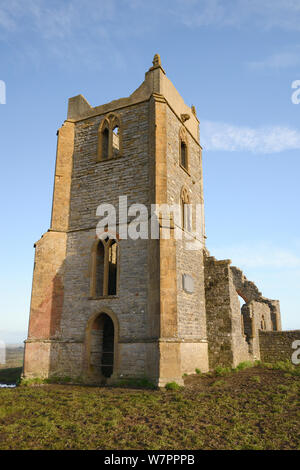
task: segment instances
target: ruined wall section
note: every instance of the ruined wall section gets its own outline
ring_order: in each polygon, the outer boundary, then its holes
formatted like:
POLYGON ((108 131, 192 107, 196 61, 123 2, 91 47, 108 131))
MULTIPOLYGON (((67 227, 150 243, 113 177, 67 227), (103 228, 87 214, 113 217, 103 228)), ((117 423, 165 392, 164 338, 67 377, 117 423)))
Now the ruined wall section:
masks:
POLYGON ((232 266, 231 270, 233 277, 233 281, 236 288, 238 294, 244 299, 247 304, 253 301, 259 302, 266 305, 268 308, 261 306, 261 308, 258 307, 254 310, 258 312, 255 320, 255 324, 261 321, 263 313, 259 314, 259 310, 266 313, 266 329, 268 330, 281 331, 281 322, 280 305, 278 300, 272 300, 264 297, 255 284, 247 279, 241 270, 236 267, 232 266))
POLYGON ((231 337, 232 345, 233 361, 232 366, 235 367, 240 363, 246 361, 251 360, 252 358, 249 347, 249 343, 247 342, 244 330, 242 315, 240 304, 231 268, 229 266, 229 284, 230 294, 231 316, 231 337))
POLYGON ((292 360, 292 355, 296 353, 297 357, 300 358, 300 353, 297 354, 296 351, 300 349, 300 330, 295 330, 293 331, 281 331, 277 332, 273 331, 259 331, 260 352, 261 356, 261 361, 269 363, 274 363, 280 361, 292 360), (298 341, 298 343, 293 347, 293 343, 298 341))
POLYGON ((237 293, 232 274, 230 264, 231 260, 217 260, 213 257, 205 257, 205 288, 206 310, 209 351, 209 363, 211 370, 219 365, 234 367, 240 363, 250 359, 249 348, 243 329, 242 317, 237 293))
POLYGON ((247 279, 239 268, 230 266, 231 260, 218 261, 212 257, 208 257, 205 264, 205 287, 209 349, 210 368, 221 364, 234 367, 243 361, 260 359, 260 330, 271 331, 280 327, 280 315, 279 302, 264 298, 255 284, 247 279), (240 308, 238 296, 242 297, 246 303, 240 308))
POLYGON ((231 366, 233 362, 233 356, 230 332, 232 327, 231 314, 229 280, 229 268, 230 260, 217 261, 214 257, 205 257, 205 293, 206 309, 209 362, 210 369, 214 369, 217 365, 231 366))
POLYGON ((267 303, 266 303, 253 300, 246 304, 242 306, 242 313, 244 326, 244 330, 249 347, 254 360, 260 360, 259 330, 263 329, 262 328, 262 322, 264 322, 267 331, 272 331, 272 327, 271 312, 269 307, 267 303))

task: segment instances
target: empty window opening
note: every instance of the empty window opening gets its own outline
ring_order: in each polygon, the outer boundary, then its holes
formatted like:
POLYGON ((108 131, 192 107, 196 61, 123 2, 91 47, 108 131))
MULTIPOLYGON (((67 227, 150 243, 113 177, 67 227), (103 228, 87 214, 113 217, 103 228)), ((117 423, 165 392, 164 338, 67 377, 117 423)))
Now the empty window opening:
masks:
POLYGON ((95 319, 91 332, 91 352, 90 363, 96 373, 105 377, 108 378, 113 374, 114 364, 114 325, 112 319, 106 314, 102 313, 95 319))
POLYGON ((243 311, 242 309, 245 304, 245 302, 243 298, 238 294, 238 298, 240 310, 241 326, 241 331, 243 335, 247 335, 247 332, 249 335, 249 332, 246 331, 244 320, 243 311))
POLYGON ((112 141, 113 153, 113 157, 115 157, 119 156, 120 146, 120 129, 118 125, 114 127, 112 134, 112 141))
POLYGON ((109 247, 108 252, 108 295, 116 295, 117 291, 117 262, 118 252, 117 254, 118 248, 117 243, 113 240, 109 247))
POLYGON ((105 128, 102 132, 102 159, 108 159, 109 155, 109 132, 108 128, 105 128))
POLYGON ((180 163, 183 168, 187 169, 187 147, 185 142, 181 140, 180 149, 180 163))
POLYGON ((100 297, 104 295, 104 270, 105 252, 103 243, 100 241, 97 246, 96 259, 96 297, 100 297))
POLYGON ((118 273, 118 244, 116 240, 108 238, 100 240, 95 247, 95 244, 92 250, 92 264, 91 287, 91 297, 95 297, 98 298, 117 295, 118 273))
POLYGON ((99 127, 98 132, 98 141, 97 160, 100 161, 116 158, 120 156, 122 152, 122 130, 118 116, 110 114, 104 118, 99 127))

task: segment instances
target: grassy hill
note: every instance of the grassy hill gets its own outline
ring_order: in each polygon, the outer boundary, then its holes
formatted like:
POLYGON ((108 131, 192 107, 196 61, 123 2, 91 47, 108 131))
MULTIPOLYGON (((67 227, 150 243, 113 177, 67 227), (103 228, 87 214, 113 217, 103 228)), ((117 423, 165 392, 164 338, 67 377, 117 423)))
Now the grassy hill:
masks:
POLYGON ((161 449, 300 449, 299 432, 299 399, 300 377, 284 370, 274 370, 263 367, 254 367, 232 373, 221 373, 186 377, 184 390, 143 390, 128 388, 101 388, 65 385, 44 385, 11 389, 0 389, 0 449, 144 449, 148 450, 161 449))

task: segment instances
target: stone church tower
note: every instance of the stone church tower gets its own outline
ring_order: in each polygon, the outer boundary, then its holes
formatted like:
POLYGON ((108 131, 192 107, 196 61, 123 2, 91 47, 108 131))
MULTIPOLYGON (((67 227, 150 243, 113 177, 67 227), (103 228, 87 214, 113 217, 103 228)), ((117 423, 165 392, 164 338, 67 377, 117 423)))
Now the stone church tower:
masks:
MULTIPOLYGON (((258 331, 262 324, 255 317, 264 315, 266 329, 280 329, 278 303, 263 298, 256 288, 252 291, 241 272, 230 266, 230 260, 218 261, 210 257, 205 247, 204 218, 198 236, 199 249, 187 249, 186 242, 175 237, 174 230, 189 231, 184 216, 181 221, 159 217, 159 233, 170 223, 170 239, 140 238, 136 240, 122 236, 124 229, 118 220, 116 238, 105 237, 100 240, 95 230, 100 219, 96 211, 100 204, 111 204, 118 209, 121 197, 127 196, 127 205, 143 204, 148 210, 150 224, 151 204, 203 205, 202 153, 199 134, 199 124, 194 107, 187 106, 163 70, 160 57, 156 55, 142 85, 130 96, 94 108, 80 95, 70 99, 67 119, 58 132, 58 137, 51 227, 36 244, 29 331, 25 349, 24 377, 67 377, 89 383, 112 383, 127 378, 146 377, 160 387, 171 381, 182 383, 183 374, 194 373, 196 368, 204 372, 217 363, 236 365, 239 361, 259 356, 258 331), (244 298, 246 305, 242 314, 238 306, 238 294, 244 298)), ((130 217, 123 224, 130 224, 130 217)))

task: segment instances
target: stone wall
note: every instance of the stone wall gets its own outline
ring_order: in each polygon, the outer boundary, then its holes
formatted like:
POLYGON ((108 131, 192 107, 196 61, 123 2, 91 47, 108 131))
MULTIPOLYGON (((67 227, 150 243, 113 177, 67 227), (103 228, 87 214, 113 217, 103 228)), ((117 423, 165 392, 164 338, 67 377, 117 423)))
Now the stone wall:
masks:
POLYGON ((273 331, 272 316, 270 307, 267 303, 253 300, 243 305, 242 309, 242 313, 244 326, 244 330, 248 344, 249 344, 250 352, 255 360, 260 360, 259 330, 264 329, 267 331, 273 331))
MULTIPOLYGON (((64 308, 62 322, 62 334, 65 339, 81 341, 84 345, 88 341, 86 327, 91 317, 108 309, 115 313, 118 323, 118 349, 117 353, 120 358, 118 369, 122 371, 122 376, 138 376, 145 375, 147 367, 147 348, 141 343, 147 338, 148 310, 148 242, 144 240, 119 240, 119 274, 117 295, 109 298, 90 298, 92 248, 96 238, 96 226, 97 222, 96 211, 99 204, 108 203, 118 207, 119 196, 128 196, 128 207, 135 202, 149 206, 149 156, 148 152, 149 142, 149 103, 142 103, 117 111, 120 119, 123 144, 123 155, 117 159, 97 162, 97 136, 98 128, 103 116, 98 116, 76 123, 70 211, 70 221, 67 246, 64 308)), ((80 363, 82 374, 86 368, 86 359, 80 363)))
POLYGON ((206 309, 209 362, 210 369, 214 369, 216 366, 221 365, 225 366, 232 365, 233 361, 233 356, 231 340, 231 313, 230 302, 229 279, 229 267, 230 261, 226 260, 218 261, 212 257, 205 257, 205 291, 206 309))
MULTIPOLYGON (((300 341, 300 330, 295 330, 293 331, 281 331, 277 332, 273 331, 259 331, 260 352, 261 360, 268 363, 273 363, 278 361, 291 360, 292 354, 296 351, 292 347, 293 341, 300 341)), ((299 349, 299 346, 296 348, 299 349)))
MULTIPOLYGON (((181 231, 182 240, 176 240, 176 261, 177 295, 178 335, 179 340, 183 341, 180 352, 182 373, 193 373, 197 367, 204 372, 208 370, 207 349, 206 315, 205 306, 204 271, 203 249, 204 245, 204 217, 201 221, 201 232, 198 236, 199 246, 197 250, 190 249, 189 244, 185 238, 185 233, 174 219, 174 226, 181 231), (183 285, 183 275, 189 275, 193 280, 193 292, 185 292, 183 285)), ((166 135, 167 147, 167 201, 168 205, 180 204, 181 193, 183 188, 187 190, 193 211, 192 230, 196 230, 195 209, 196 205, 203 204, 203 192, 202 159, 201 148, 196 136, 190 134, 173 110, 167 106, 167 131, 166 135), (186 135, 188 151, 188 167, 187 171, 180 166, 180 129, 184 129, 186 135)))
POLYGON ((217 261, 214 257, 205 257, 205 294, 210 368, 214 368, 218 365, 231 366, 235 367, 241 362, 260 359, 260 329, 271 331, 280 327, 280 315, 279 302, 264 298, 253 282, 247 280, 240 269, 230 266, 230 260, 217 261), (246 303, 240 308, 238 295, 242 296, 246 303))
POLYGON ((253 301, 266 304, 269 307, 264 311, 268 312, 267 317, 267 322, 268 324, 266 328, 268 330, 281 331, 281 318, 279 300, 272 300, 264 297, 257 287, 253 282, 248 280, 241 270, 237 267, 231 266, 231 271, 233 279, 234 284, 238 294, 242 297, 247 304, 253 301))

